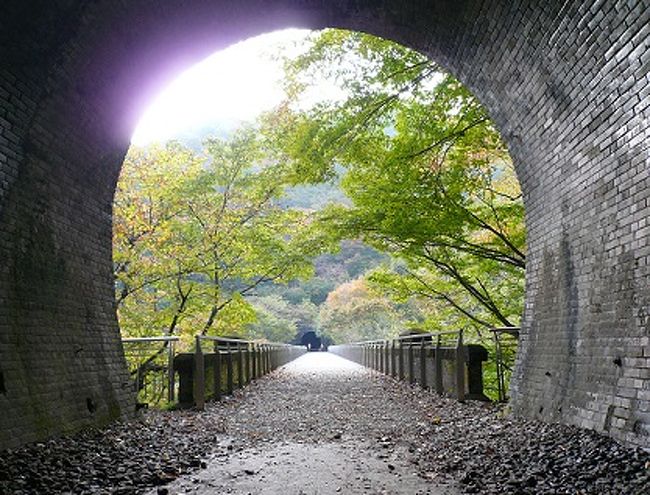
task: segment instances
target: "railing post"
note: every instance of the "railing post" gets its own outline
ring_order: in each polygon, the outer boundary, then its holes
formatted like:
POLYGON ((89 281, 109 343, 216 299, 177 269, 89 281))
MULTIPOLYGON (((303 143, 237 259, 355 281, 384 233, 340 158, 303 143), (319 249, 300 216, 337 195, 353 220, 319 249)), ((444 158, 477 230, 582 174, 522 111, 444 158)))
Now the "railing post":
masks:
POLYGON ((457 399, 462 402, 465 398, 465 366, 466 354, 463 339, 463 329, 459 331, 456 348, 456 383, 457 399))
POLYGON ((379 344, 374 342, 373 346, 374 350, 374 360, 375 364, 374 367, 375 371, 380 371, 380 359, 379 344))
POLYGON ((435 387, 436 393, 442 395, 443 391, 442 361, 441 338, 439 334, 437 337, 435 352, 434 370, 435 378, 434 376, 435 383, 435 387))
POLYGON ((373 343, 372 345, 373 353, 373 369, 377 372, 379 368, 378 359, 379 356, 377 350, 377 344, 373 343))
POLYGON ((204 358, 201 346, 201 338, 197 335, 195 338, 195 349, 194 362, 195 366, 194 375, 194 391, 195 405, 198 410, 203 410, 205 406, 205 367, 204 358))
POLYGON ((374 345, 375 366, 375 370, 379 372, 381 368, 381 361, 380 344, 376 343, 374 345))
POLYGON ((264 363, 264 374, 268 374, 270 370, 270 349, 268 344, 264 344, 264 357, 263 361, 264 363))
POLYGON ((257 344, 253 343, 252 342, 251 357, 251 361, 252 379, 254 379, 258 378, 257 369, 257 344))
POLYGON ((379 371, 379 354, 377 351, 377 344, 372 344, 372 367, 375 371, 379 371))
POLYGON ((264 349, 264 344, 260 344, 259 349, 259 353, 260 361, 258 365, 260 370, 260 376, 264 376, 266 374, 264 371, 264 355, 266 351, 264 349))
POLYGON ((415 383, 414 368, 414 347, 413 342, 409 341, 408 344, 408 363, 409 383, 411 384, 415 383))
POLYGON ((404 380, 404 341, 400 340, 399 343, 399 367, 397 371, 397 378, 400 380, 404 380))
POLYGON ((231 346, 228 341, 226 344, 226 353, 227 375, 227 394, 232 395, 234 391, 234 385, 233 383, 234 379, 233 374, 234 376, 233 363, 233 358, 231 350, 231 346))
POLYGON ((423 388, 427 388, 426 364, 426 349, 424 337, 421 341, 420 350, 420 386, 423 388))
POLYGON ((495 330, 493 332, 494 336, 495 350, 495 358, 496 370, 498 389, 498 398, 499 402, 505 402, 505 387, 504 374, 503 367, 501 345, 499 332, 495 330))
POLYGON ((244 349, 244 360, 245 364, 244 369, 244 383, 249 384, 251 380, 250 363, 250 343, 246 342, 244 349))
POLYGON ((396 363, 396 345, 395 340, 391 340, 391 345, 390 354, 391 356, 390 361, 391 359, 390 372, 391 376, 393 377, 397 376, 396 363))
POLYGON ((242 344, 238 342, 236 345, 237 347, 237 368, 238 368, 237 372, 238 388, 244 388, 244 376, 243 359, 242 344))
POLYGON ((275 350, 273 345, 269 344, 269 362, 268 371, 269 373, 273 371, 275 369, 274 365, 275 361, 275 350))
POLYGON ((173 403, 175 399, 175 371, 174 367, 175 347, 173 341, 169 341, 168 344, 168 402, 173 403))
POLYGON ((213 348, 215 356, 214 361, 213 377, 214 395, 214 400, 221 400, 221 361, 220 350, 218 345, 218 341, 214 341, 214 346, 213 348))

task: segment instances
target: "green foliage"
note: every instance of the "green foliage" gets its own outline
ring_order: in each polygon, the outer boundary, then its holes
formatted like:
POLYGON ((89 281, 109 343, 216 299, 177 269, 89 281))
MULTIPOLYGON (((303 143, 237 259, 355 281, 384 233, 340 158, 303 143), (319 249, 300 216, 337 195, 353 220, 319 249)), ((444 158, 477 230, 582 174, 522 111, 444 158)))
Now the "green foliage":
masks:
MULTIPOLYGON (((324 253, 314 259, 314 276, 308 279, 296 279, 285 285, 275 284, 266 284, 257 291, 259 295, 278 295, 293 304, 298 304, 304 301, 308 301, 318 306, 324 303, 329 293, 342 283, 348 282, 364 274, 389 258, 374 249, 358 241, 345 240, 340 243, 335 252, 324 253)), ((334 251, 334 245, 330 245, 329 250, 334 251)), ((320 223, 315 225, 320 227, 320 223)))
POLYGON ((275 295, 252 297, 248 299, 258 315, 258 320, 249 326, 249 338, 265 338, 272 341, 289 342, 295 339, 298 334, 302 334, 315 329, 315 320, 318 310, 314 304, 305 300, 295 304, 276 294, 275 295))
POLYGON ((258 317, 244 296, 252 294, 259 285, 271 282, 284 283, 299 277, 308 277, 313 271, 311 259, 324 248, 324 239, 311 225, 309 212, 283 208, 278 204, 286 189, 287 175, 282 166, 269 163, 264 152, 263 142, 254 129, 241 129, 228 140, 212 139, 207 141, 204 155, 197 154, 175 143, 162 148, 132 149, 125 162, 115 199, 114 255, 118 312, 123 333, 129 336, 176 334, 188 336, 200 333, 243 335, 258 317))
POLYGON ((296 176, 311 183, 334 178, 339 166, 345 169, 340 185, 352 204, 329 204, 319 216, 320 226, 333 238, 357 238, 403 261, 398 267, 384 267, 371 275, 368 282, 401 302, 416 297, 433 327, 515 325, 522 310, 525 257, 525 234, 521 193, 506 149, 483 107, 461 84, 417 52, 384 40, 359 33, 329 30, 315 37, 312 46, 298 59, 287 61, 289 100, 267 122, 273 122, 272 133, 296 176), (335 80, 345 95, 337 100, 322 100, 308 108, 300 104, 314 82, 324 78, 335 80))
POLYGON ((415 319, 418 315, 413 313, 413 308, 403 305, 397 305, 381 295, 372 292, 363 279, 357 279, 340 285, 328 295, 327 299, 320 309, 318 318, 320 333, 324 336, 328 337, 335 343, 355 342, 396 337, 404 328, 403 321, 409 319, 415 319))
POLYGON ((490 346, 484 327, 518 324, 523 302, 525 255, 524 213, 520 190, 507 150, 481 104, 456 80, 420 54, 391 42, 359 33, 328 30, 314 36, 308 49, 298 58, 286 61, 288 100, 260 120, 258 129, 240 129, 226 139, 209 139, 202 154, 175 144, 129 152, 115 202, 115 259, 118 312, 124 335, 213 333, 286 341, 315 328, 336 342, 392 337, 410 326, 432 330, 467 327, 469 337, 490 346), (340 88, 339 98, 322 98, 317 94, 324 78, 340 88))

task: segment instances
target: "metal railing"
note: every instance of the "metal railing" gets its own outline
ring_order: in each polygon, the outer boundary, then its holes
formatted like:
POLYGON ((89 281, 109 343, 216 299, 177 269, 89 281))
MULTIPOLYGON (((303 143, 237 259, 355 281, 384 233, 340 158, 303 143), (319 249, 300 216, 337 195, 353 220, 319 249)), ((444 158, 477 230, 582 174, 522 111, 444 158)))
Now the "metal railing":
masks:
POLYGON ((213 359, 212 370, 212 398, 216 400, 220 399, 223 392, 222 386, 224 370, 226 377, 226 385, 225 392, 231 395, 234 391, 234 377, 236 369, 238 388, 242 388, 254 379, 262 376, 305 353, 306 348, 287 344, 269 343, 261 343, 231 338, 197 335, 195 338, 193 400, 195 407, 201 410, 204 408, 209 389, 206 377, 206 355, 203 348, 203 343, 212 342, 213 359))
POLYGON ((170 404, 177 402, 182 406, 193 405, 199 409, 203 409, 208 399, 220 400, 223 394, 232 394, 236 388, 242 388, 254 379, 264 375, 305 353, 306 348, 285 344, 256 342, 232 338, 197 335, 195 339, 194 353, 177 353, 175 343, 179 341, 179 337, 169 337, 165 336, 122 339, 128 363, 138 392, 154 385, 160 390, 167 390, 167 400, 170 404), (152 344, 162 344, 156 349, 152 349, 152 344), (211 352, 206 352, 208 344, 211 344, 211 352))
POLYGON ((162 398, 166 391, 166 398, 169 403, 173 403, 175 399, 175 372, 174 367, 175 343, 179 341, 179 337, 171 336, 160 336, 154 337, 126 338, 122 339, 125 354, 132 375, 135 375, 135 387, 140 397, 142 391, 147 395, 162 398))
POLYGON ((508 382, 513 368, 514 358, 517 348, 520 331, 520 327, 497 327, 490 329, 493 334, 495 362, 497 382, 498 398, 499 403, 508 401, 506 381, 508 382))
POLYGON ((453 395, 462 402, 465 398, 487 400, 483 392, 481 363, 487 359, 487 351, 482 346, 464 344, 464 330, 456 330, 431 333, 420 333, 401 336, 394 339, 369 341, 342 345, 330 346, 329 351, 368 367, 401 380, 407 380, 412 384, 418 384, 424 388, 431 388, 441 395, 453 389, 453 395))

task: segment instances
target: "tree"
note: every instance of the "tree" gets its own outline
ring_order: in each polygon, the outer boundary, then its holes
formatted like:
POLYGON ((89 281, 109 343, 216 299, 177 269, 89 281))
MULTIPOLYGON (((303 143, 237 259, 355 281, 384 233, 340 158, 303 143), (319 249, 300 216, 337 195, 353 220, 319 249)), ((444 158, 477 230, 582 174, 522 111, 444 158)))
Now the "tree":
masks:
POLYGON ((305 333, 316 329, 317 307, 309 301, 304 300, 294 304, 279 295, 275 294, 266 296, 248 298, 258 316, 257 321, 249 325, 249 338, 265 338, 272 341, 286 342, 295 341, 305 333))
POLYGON ((192 291, 188 278, 191 273, 186 265, 182 251, 166 248, 170 231, 173 227, 175 218, 182 214, 184 207, 180 189, 184 177, 197 174, 201 167, 201 159, 174 142, 164 147, 155 146, 145 150, 132 148, 125 161, 115 195, 114 208, 113 256, 116 285, 116 300, 122 333, 127 336, 142 336, 154 334, 174 334, 181 323, 188 308, 188 301, 192 291))
POLYGON ((336 343, 355 342, 396 337, 403 329, 402 325, 405 315, 399 311, 397 306, 388 299, 372 292, 363 279, 357 279, 340 285, 328 295, 327 299, 320 309, 319 316, 319 329, 321 334, 331 339, 336 343))
POLYGON ((429 301, 435 315, 442 306, 455 312, 458 321, 483 326, 516 324, 522 309, 525 260, 525 233, 521 194, 507 150, 483 107, 461 84, 422 55, 394 43, 359 33, 329 30, 317 36, 305 54, 287 63, 288 99, 275 114, 267 116, 267 132, 275 133, 298 178, 315 182, 333 177, 337 166, 345 169, 341 184, 352 205, 330 205, 320 217, 321 226, 336 238, 357 238, 404 261, 399 271, 376 273, 370 281, 402 299, 407 294, 429 301), (335 79, 344 93, 341 99, 323 100, 307 108, 299 103, 321 78, 335 79))
POLYGON ((312 273, 311 258, 324 247, 315 234, 307 212, 281 208, 278 204, 286 186, 286 172, 282 166, 266 161, 262 140, 253 128, 239 130, 229 140, 213 139, 206 141, 206 155, 198 155, 174 143, 165 147, 131 151, 125 162, 115 201, 114 252, 118 314, 123 332, 127 335, 174 334, 245 334, 247 325, 256 320, 255 312, 245 298, 263 283, 284 282, 312 273))

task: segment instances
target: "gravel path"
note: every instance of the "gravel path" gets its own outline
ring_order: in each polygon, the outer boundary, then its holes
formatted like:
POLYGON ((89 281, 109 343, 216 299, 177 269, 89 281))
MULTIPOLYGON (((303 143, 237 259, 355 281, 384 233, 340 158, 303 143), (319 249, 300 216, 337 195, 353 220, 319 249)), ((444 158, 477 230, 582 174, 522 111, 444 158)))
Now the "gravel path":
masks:
POLYGON ((617 442, 582 429, 504 418, 497 407, 473 402, 462 404, 401 383, 326 353, 311 353, 252 384, 232 399, 209 405, 206 411, 147 412, 139 422, 122 424, 0 453, 0 494, 83 493, 172 493, 267 493, 298 494, 359 493, 452 494, 458 490, 465 493, 542 494, 650 494, 650 455, 620 446, 617 442))
POLYGON ((412 425, 422 421, 421 408, 402 403, 404 387, 383 379, 356 364, 329 353, 309 353, 259 381, 247 391, 243 400, 232 403, 225 411, 225 428, 234 456, 216 456, 203 474, 184 477, 167 488, 169 494, 196 493, 270 494, 392 494, 401 493, 414 494, 451 495, 460 492, 439 480, 435 481, 419 476, 419 470, 410 460, 409 444, 399 439, 418 432, 412 425))

